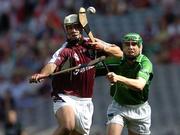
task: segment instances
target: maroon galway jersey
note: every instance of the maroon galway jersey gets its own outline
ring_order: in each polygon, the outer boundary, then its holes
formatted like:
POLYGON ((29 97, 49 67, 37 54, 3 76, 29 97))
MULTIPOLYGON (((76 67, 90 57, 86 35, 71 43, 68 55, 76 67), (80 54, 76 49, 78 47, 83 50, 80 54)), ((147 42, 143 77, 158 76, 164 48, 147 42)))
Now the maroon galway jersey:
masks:
MULTIPOLYGON (((53 93, 60 94, 74 95, 75 96, 87 98, 91 98, 93 94, 93 90, 95 75, 95 67, 91 66, 88 67, 79 69, 69 72, 58 75, 54 77, 53 77, 52 81, 53 93)), ((62 45, 62 47, 55 52, 49 63, 55 63, 58 67, 56 71, 58 71, 62 70, 62 67, 66 65, 70 66, 65 68, 68 68, 73 67, 78 65, 81 64, 89 63, 90 61, 94 59, 93 53, 93 50, 89 48, 87 39, 84 39, 82 43, 80 44, 69 45, 67 42, 62 45)))

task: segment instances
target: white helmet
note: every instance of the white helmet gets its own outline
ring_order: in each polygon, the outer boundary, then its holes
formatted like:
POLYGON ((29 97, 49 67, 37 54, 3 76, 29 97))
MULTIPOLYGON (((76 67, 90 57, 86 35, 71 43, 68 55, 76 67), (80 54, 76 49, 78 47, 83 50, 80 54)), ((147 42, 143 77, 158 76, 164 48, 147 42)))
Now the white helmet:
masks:
POLYGON ((78 15, 76 14, 71 14, 67 16, 66 16, 64 20, 64 26, 75 24, 78 24, 79 23, 78 19, 78 15))

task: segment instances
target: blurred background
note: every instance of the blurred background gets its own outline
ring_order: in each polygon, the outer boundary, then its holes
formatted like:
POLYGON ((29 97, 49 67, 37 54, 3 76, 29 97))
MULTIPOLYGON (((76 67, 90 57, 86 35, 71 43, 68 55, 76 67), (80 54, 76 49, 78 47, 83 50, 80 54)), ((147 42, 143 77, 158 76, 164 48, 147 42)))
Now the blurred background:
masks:
MULTIPOLYGON (((5 135, 4 133, 8 128, 10 132, 9 122, 14 121, 18 123, 16 128, 24 130, 23 135, 49 135, 57 125, 54 117, 50 95, 51 89, 50 80, 46 80, 39 84, 28 84, 28 77, 32 74, 39 71, 45 63, 49 60, 51 56, 60 46, 66 40, 63 29, 63 20, 65 16, 71 13, 77 13, 80 6, 88 7, 93 5, 97 10, 96 14, 88 15, 90 26, 95 37, 99 38, 111 43, 121 45, 121 39, 122 35, 131 32, 137 32, 144 38, 144 49, 143 53, 150 58, 154 65, 154 77, 150 93, 150 103, 152 107, 152 135, 180 135, 180 69, 180 17, 179 0, 90 0, 0 0, 0 135, 5 135), (13 113, 8 110, 15 110, 13 113)), ((96 78, 94 96, 94 100, 95 109, 91 134, 94 135, 104 135, 105 131, 106 115, 107 106, 111 103, 111 98, 109 95, 109 84, 103 75, 96 78)))

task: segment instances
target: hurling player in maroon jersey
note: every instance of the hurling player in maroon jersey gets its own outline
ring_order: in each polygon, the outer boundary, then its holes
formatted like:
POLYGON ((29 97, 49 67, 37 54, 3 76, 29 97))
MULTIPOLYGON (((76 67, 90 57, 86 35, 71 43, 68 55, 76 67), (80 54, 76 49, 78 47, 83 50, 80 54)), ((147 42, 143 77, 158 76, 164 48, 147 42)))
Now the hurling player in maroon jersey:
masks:
MULTIPOLYGON (((88 135, 90 131, 90 127, 92 122, 93 108, 92 98, 95 75, 95 66, 90 66, 88 67, 79 69, 74 71, 61 74, 56 76, 52 78, 52 86, 53 90, 52 94, 54 111, 56 117, 59 125, 52 135, 88 135)), ((54 54, 48 63, 43 68, 40 73, 37 73, 31 76, 31 80, 35 83, 42 81, 42 77, 61 70, 64 65, 71 67, 76 66, 80 64, 88 63, 95 58, 94 53, 94 49, 106 55, 112 55, 118 57, 122 57, 122 52, 120 48, 116 45, 107 43, 97 38, 95 43, 93 43, 87 38, 82 35, 83 30, 78 20, 77 14, 72 14, 65 17, 64 22, 64 26, 65 32, 67 36, 67 40, 54 54)))

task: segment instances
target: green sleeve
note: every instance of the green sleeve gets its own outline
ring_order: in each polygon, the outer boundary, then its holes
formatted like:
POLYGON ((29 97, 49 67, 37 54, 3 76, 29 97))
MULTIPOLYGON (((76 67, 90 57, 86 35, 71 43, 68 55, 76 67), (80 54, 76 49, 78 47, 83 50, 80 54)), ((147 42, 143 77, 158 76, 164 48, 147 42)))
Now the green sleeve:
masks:
POLYGON ((141 68, 139 72, 138 73, 137 77, 141 77, 145 79, 147 82, 149 78, 151 73, 152 73, 152 63, 148 60, 144 60, 143 62, 142 60, 141 67, 141 68))

